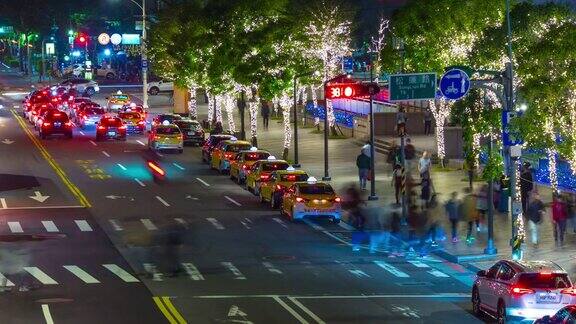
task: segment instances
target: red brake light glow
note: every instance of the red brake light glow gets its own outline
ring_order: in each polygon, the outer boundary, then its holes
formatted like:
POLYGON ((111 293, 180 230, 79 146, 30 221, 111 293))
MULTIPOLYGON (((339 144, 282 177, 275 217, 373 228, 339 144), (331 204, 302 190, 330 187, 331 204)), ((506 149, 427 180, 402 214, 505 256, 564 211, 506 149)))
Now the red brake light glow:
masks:
POLYGON ((296 202, 304 202, 305 200, 305 199, 300 197, 296 197, 296 202))
POLYGON ((515 294, 519 295, 526 294, 533 294, 534 292, 534 290, 525 288, 517 287, 513 287, 511 290, 512 293, 515 294))
POLYGON ((341 202, 341 198, 340 197, 336 197, 335 199, 334 197, 334 202, 339 202, 337 203, 341 202))
POLYGON ((576 296, 576 289, 574 287, 570 288, 563 289, 559 292, 562 294, 568 294, 574 296, 576 296))
POLYGON ((268 180, 270 176, 266 174, 262 174, 260 177, 260 179, 266 181, 268 180))
POLYGON ((46 127, 51 125, 51 123, 43 123, 43 127, 44 125, 46 127))
POLYGON ((97 128, 100 130, 104 130, 107 129, 103 126, 98 126, 97 128))
POLYGON ((284 190, 284 186, 277 184, 279 185, 276 185, 277 190, 284 190))
POLYGON ((61 113, 54 113, 54 116, 61 116, 61 113))
POLYGON ((165 171, 163 170, 153 162, 148 162, 148 166, 155 172, 160 175, 164 176, 165 175, 165 171))
POLYGON ((123 125, 119 127, 120 130, 124 130, 127 128, 125 127, 127 126, 123 125))

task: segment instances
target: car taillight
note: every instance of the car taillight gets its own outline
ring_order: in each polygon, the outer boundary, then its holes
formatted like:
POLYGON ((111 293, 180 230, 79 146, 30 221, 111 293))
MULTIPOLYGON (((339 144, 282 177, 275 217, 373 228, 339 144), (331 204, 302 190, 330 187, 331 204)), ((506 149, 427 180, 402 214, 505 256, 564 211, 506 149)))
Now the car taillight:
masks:
POLYGON ((183 140, 183 135, 181 134, 179 135, 178 136, 177 138, 180 140, 183 140))
POLYGON ((36 111, 32 111, 32 114, 35 115, 38 113, 36 111))
POLYGON ((300 197, 296 197, 296 202, 306 202, 309 200, 301 197, 300 197))
POLYGON ((156 174, 162 176, 166 175, 165 174, 165 171, 158 165, 154 162, 150 161, 147 163, 149 168, 156 174))
POLYGON ((117 127, 121 130, 125 130, 127 128, 125 127, 127 126, 123 125, 119 127, 117 127))
POLYGON ((138 122, 139 125, 143 125, 146 123, 144 122, 146 121, 142 120, 138 122))
POLYGON ((224 155, 225 159, 232 159, 233 155, 232 153, 225 153, 224 155))
POLYGON ((268 181, 270 177, 270 175, 264 174, 260 176, 260 180, 263 181, 268 181))
POLYGON ((576 296, 576 289, 573 287, 569 288, 563 289, 559 292, 562 294, 568 294, 574 296, 576 296))
POLYGON ((66 126, 71 127, 72 125, 73 124, 69 121, 70 122, 66 122, 65 125, 66 126))
POLYGON ((154 140, 159 140, 160 138, 160 136, 156 135, 154 136, 154 140))
POLYGON ((279 185, 276 185, 276 189, 279 190, 284 190, 285 187, 281 185, 277 184, 279 185))
POLYGON ((43 126, 48 127, 46 126, 51 126, 51 123, 43 123, 43 126))
POLYGON ((534 292, 534 290, 526 288, 516 287, 512 287, 511 289, 511 293, 518 295, 529 294, 533 294, 534 292))
POLYGON ((336 197, 335 199, 334 197, 334 202, 340 203, 341 202, 341 198, 340 197, 336 197))
POLYGON ((100 130, 104 130, 107 128, 103 126, 98 126, 97 129, 100 130))

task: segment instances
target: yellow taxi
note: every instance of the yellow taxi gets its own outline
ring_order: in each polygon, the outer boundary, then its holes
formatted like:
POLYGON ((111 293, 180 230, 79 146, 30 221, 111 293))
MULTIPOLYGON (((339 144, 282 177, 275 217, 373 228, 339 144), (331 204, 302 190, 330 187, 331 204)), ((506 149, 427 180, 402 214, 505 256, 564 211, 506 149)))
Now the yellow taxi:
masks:
POLYGON ((129 111, 124 112, 119 112, 117 117, 121 118, 127 127, 127 132, 132 133, 144 133, 145 127, 145 121, 140 113, 129 111))
POLYGON ((232 161, 234 161, 238 152, 248 150, 252 147, 251 143, 246 141, 240 141, 234 137, 229 140, 222 141, 213 149, 211 157, 210 166, 211 169, 218 169, 220 173, 224 173, 230 170, 230 166, 232 161))
POLYGON ((310 177, 304 182, 296 182, 284 192, 280 208, 281 214, 285 215, 292 221, 299 221, 305 218, 329 218, 335 223, 339 223, 341 219, 342 210, 340 197, 337 196, 330 184, 323 182, 318 182, 314 177, 310 177))
POLYGON ((265 160, 261 160, 254 163, 250 169, 248 174, 246 178, 246 185, 247 189, 255 195, 259 195, 259 191, 262 184, 263 183, 270 181, 271 173, 275 171, 281 170, 285 170, 290 166, 287 162, 283 160, 277 160, 274 156, 270 156, 265 160))
POLYGON ((106 107, 108 112, 116 111, 120 110, 123 106, 131 103, 131 96, 127 94, 122 93, 122 91, 118 91, 118 92, 107 97, 107 103, 106 107))
POLYGON ((148 145, 149 149, 156 151, 165 150, 169 149, 172 150, 176 150, 180 153, 184 152, 183 151, 183 136, 179 128, 175 125, 165 121, 162 125, 158 125, 149 132, 148 141, 148 145))
POLYGON ((230 177, 232 180, 236 180, 239 185, 244 183, 252 165, 258 161, 266 159, 270 156, 270 153, 264 150, 259 150, 255 147, 251 147, 249 151, 242 151, 238 153, 233 161, 231 161, 230 168, 230 177))
POLYGON ((262 203, 269 202, 272 208, 275 209, 279 207, 285 190, 292 186, 293 183, 305 181, 309 178, 308 174, 302 170, 297 170, 292 167, 288 167, 286 170, 282 170, 271 172, 270 181, 261 183, 260 190, 260 199, 262 203))

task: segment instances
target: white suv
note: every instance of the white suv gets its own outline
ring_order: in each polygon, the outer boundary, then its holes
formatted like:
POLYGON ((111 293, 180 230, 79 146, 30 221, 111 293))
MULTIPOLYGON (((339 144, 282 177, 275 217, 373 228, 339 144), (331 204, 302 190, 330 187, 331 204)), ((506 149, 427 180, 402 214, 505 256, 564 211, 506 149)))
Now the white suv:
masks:
POLYGON ((172 81, 169 81, 162 80, 154 82, 149 82, 147 88, 148 93, 152 95, 156 95, 160 93, 161 92, 173 92, 174 90, 174 86, 172 81))
POLYGON ((496 317, 499 323, 505 323, 510 320, 519 321, 529 320, 530 322, 546 315, 552 315, 561 308, 567 305, 576 303, 576 292, 565 270, 552 261, 521 261, 501 260, 487 270, 478 271, 472 290, 472 300, 473 310, 478 316, 481 312, 486 312, 496 317))

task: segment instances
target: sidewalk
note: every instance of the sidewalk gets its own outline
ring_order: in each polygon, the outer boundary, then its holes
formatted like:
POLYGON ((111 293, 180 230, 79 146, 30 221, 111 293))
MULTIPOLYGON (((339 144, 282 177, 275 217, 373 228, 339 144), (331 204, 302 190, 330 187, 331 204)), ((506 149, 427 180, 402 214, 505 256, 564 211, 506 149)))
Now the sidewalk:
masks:
MULTIPOLYGON (((494 217, 494 241, 499 254, 490 256, 484 254, 487 238, 486 222, 481 227, 481 232, 474 231, 475 242, 468 246, 465 241, 467 223, 460 222, 458 231, 461 241, 454 244, 448 239, 440 242, 440 246, 432 252, 450 261, 462 263, 473 268, 487 268, 499 259, 510 259, 511 253, 509 242, 511 235, 511 225, 507 214, 496 213, 494 217)), ((576 269, 576 235, 568 228, 564 248, 555 248, 549 210, 540 229, 540 243, 537 249, 531 246, 528 225, 525 226, 526 240, 524 258, 530 260, 553 260, 570 272, 576 269)), ((357 169, 355 163, 356 157, 361 150, 355 139, 331 139, 329 143, 329 169, 333 186, 340 193, 349 185, 358 183, 357 169)), ((467 175, 461 170, 455 171, 432 171, 432 177, 439 201, 439 205, 433 212, 433 217, 439 221, 445 235, 450 236, 450 225, 443 208, 444 201, 448 199, 451 192, 458 191, 461 198, 467 185, 467 175)), ((318 178, 323 177, 323 134, 313 134, 314 128, 299 128, 299 158, 302 168, 318 178)), ((391 184, 391 166, 387 164, 385 155, 376 153, 376 190, 379 200, 366 202, 369 207, 389 206, 395 201, 393 188, 391 184)), ((258 146, 271 152, 278 157, 282 155, 284 136, 283 121, 270 119, 269 130, 263 130, 262 118, 258 118, 258 146)), ((435 136, 414 136, 412 141, 418 151, 428 150, 436 152, 435 136)), ((539 186, 538 190, 545 204, 551 200, 550 188, 539 186)), ((207 105, 201 102, 198 107, 199 120, 207 118, 207 105)), ((151 108, 155 112, 163 112, 168 110, 163 104, 161 108, 151 108)), ((240 125, 237 110, 234 110, 237 131, 240 125)), ((247 113, 246 118, 247 126, 245 131, 249 134, 249 117, 247 113)), ((290 150, 289 159, 293 160, 293 145, 290 150)), ((227 120, 224 115, 223 128, 227 129, 227 120)), ((384 140, 395 140, 391 137, 383 137, 384 140)), ((363 192, 366 199, 370 190, 363 192)), ((481 182, 475 182, 476 189, 481 182)), ((404 226, 403 232, 408 232, 404 226)))

